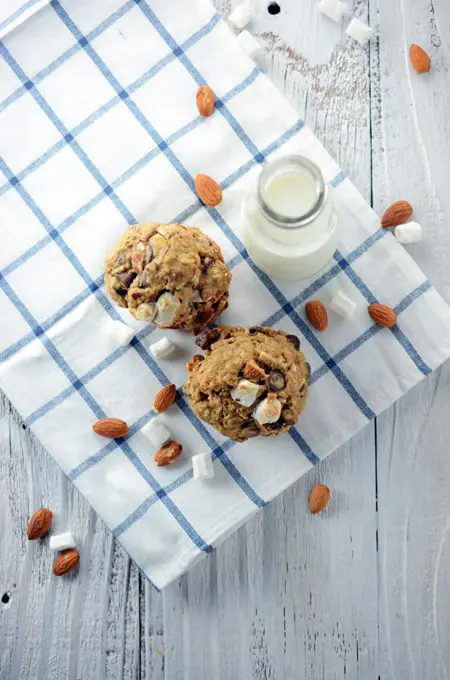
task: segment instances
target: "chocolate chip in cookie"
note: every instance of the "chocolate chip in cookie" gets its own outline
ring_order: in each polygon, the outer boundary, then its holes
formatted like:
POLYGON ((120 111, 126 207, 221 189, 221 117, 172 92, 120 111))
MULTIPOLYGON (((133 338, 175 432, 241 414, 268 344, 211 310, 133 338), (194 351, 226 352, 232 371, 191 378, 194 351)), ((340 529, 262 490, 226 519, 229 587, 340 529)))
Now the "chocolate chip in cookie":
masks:
POLYGON ((283 390, 285 386, 286 382, 283 374, 279 370, 275 370, 270 373, 268 380, 268 386, 271 391, 277 392, 283 390))
POLYGON ((213 263, 213 262, 212 258, 208 257, 206 257, 203 259, 202 266, 203 272, 206 273, 213 263))
POLYGON ((126 272, 122 272, 118 274, 116 274, 116 279, 118 279, 121 283, 125 289, 128 289, 135 278, 136 277, 136 273, 132 271, 128 271, 126 272))
POLYGON ((300 348, 300 341, 298 337, 292 334, 288 334, 287 337, 287 338, 295 348, 295 349, 299 350, 300 348))
POLYGON ((201 349, 205 350, 209 349, 212 344, 219 338, 219 332, 215 329, 213 329, 204 331, 196 338, 195 342, 201 349))
POLYGON ((307 362, 306 361, 307 375, 307 379, 308 383, 311 376, 311 365, 307 362))

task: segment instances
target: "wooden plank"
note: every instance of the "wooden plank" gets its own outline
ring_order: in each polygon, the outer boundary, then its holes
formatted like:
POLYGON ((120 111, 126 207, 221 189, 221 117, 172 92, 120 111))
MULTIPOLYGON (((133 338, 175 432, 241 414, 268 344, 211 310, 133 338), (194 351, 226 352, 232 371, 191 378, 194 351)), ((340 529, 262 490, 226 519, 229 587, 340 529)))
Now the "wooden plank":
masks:
MULTIPOLYGON (((3 396, 0 401, 0 517, 2 528, 0 539, 0 599, 5 592, 10 598, 7 604, 0 603, 0 676, 9 680, 39 678, 50 680, 89 678, 136 678, 140 667, 139 576, 123 549, 112 538, 110 532, 22 423, 19 417, 3 396), (59 531, 71 527, 80 546, 81 558, 79 571, 60 581, 51 574, 53 556, 48 547, 48 538, 32 542, 26 540, 26 527, 30 512, 41 506, 50 507, 54 513, 54 528, 59 531)), ((154 673, 151 678, 162 677, 154 673)))
MULTIPOLYGON (((449 468, 448 441, 448 398, 450 383, 449 363, 411 392, 378 420, 378 483, 381 677, 401 679, 418 678, 446 679, 450 668, 448 648, 449 621, 446 604, 450 569, 450 557, 448 535, 450 510, 448 490, 449 468)), ((450 170, 450 103, 448 3, 444 0, 391 3, 387 0, 371 2, 373 22, 379 17, 379 43, 373 43, 371 71, 374 94, 372 112, 374 139, 374 204, 381 210, 392 200, 405 198, 413 204, 415 217, 424 228, 424 241, 407 248, 445 298, 450 300, 449 233, 450 195, 447 178, 450 170), (410 43, 417 43, 427 50, 433 60, 430 74, 418 76, 409 65, 408 52, 410 43)))
MULTIPOLYGON (((241 678, 378 678, 375 477, 374 426, 370 426, 275 501, 218 549, 215 557, 205 560, 163 594, 167 679, 217 677, 226 680, 241 678), (312 518, 306 506, 310 487, 319 479, 333 489, 333 501, 325 515, 312 518)), ((368 54, 358 46, 347 45, 342 37, 342 28, 317 15, 315 3, 300 3, 296 0, 280 0, 281 14, 269 16, 266 2, 254 2, 258 14, 251 31, 260 36, 267 49, 267 71, 298 111, 310 123, 327 148, 347 170, 366 197, 370 198, 370 136, 368 54)), ((235 6, 237 2, 216 2, 216 6, 235 6)))

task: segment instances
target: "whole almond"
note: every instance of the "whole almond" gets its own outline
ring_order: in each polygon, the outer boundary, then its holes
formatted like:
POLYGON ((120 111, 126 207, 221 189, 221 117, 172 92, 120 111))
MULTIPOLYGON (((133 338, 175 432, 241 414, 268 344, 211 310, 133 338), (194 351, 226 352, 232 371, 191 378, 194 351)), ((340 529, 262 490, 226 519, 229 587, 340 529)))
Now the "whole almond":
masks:
POLYGON ((104 437, 115 439, 116 438, 120 438, 126 435, 128 431, 128 427, 127 423, 122 420, 114 418, 105 418, 96 422, 92 427, 94 432, 104 437))
POLYGON ((310 493, 309 503, 310 509, 311 514, 316 514, 322 511, 328 503, 331 496, 330 491, 328 487, 322 484, 316 484, 312 489, 310 493))
POLYGON ((203 174, 198 174, 194 180, 195 189, 199 198, 205 205, 213 207, 219 204, 222 200, 222 191, 217 182, 207 175, 203 174))
POLYGON ((413 43, 410 47, 410 60, 412 65, 417 72, 418 73, 424 73, 430 71, 431 61, 427 53, 419 46, 413 43))
POLYGON ((182 452, 182 446, 178 441, 171 440, 166 444, 159 449, 154 456, 154 461, 157 466, 166 466, 172 463, 179 458, 182 452))
POLYGON ((79 553, 76 549, 72 548, 64 551, 56 558, 53 564, 53 571, 54 575, 59 576, 63 575, 73 570, 77 565, 79 561, 80 557, 79 553))
POLYGON ((212 113, 214 108, 215 100, 214 94, 211 88, 205 85, 200 87, 197 91, 196 98, 197 107, 199 112, 202 117, 209 117, 212 113))
POLYGON ((375 303, 368 306, 368 312, 373 321, 379 325, 385 327, 392 327, 396 322, 397 318, 396 314, 392 308, 383 304, 375 303))
POLYGON ((245 364, 243 373, 245 378, 249 380, 259 380, 264 377, 265 371, 255 363, 253 361, 249 361, 245 364))
POLYGON ((323 331, 327 328, 328 324, 328 319, 327 312, 323 303, 319 300, 311 300, 306 304, 305 311, 307 317, 311 324, 319 331, 323 331))
POLYGON ((51 525, 52 521, 52 512, 46 508, 40 508, 34 512, 30 519, 28 524, 27 535, 29 540, 34 540, 43 536, 47 532, 51 525))
POLYGON ((391 227, 400 225, 408 221, 413 212, 413 209, 409 202, 404 200, 400 200, 388 207, 382 217, 381 224, 384 227, 391 227))
POLYGON ((161 413, 169 409, 175 401, 176 395, 176 384, 169 384, 161 389, 157 394, 154 399, 153 403, 153 407, 157 412, 161 413))

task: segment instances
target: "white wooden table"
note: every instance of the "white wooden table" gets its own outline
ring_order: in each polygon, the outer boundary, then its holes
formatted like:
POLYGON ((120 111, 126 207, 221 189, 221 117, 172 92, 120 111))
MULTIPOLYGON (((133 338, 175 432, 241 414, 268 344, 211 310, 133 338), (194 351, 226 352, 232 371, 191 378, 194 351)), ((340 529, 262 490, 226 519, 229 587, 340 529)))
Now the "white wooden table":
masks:
MULTIPOLYGON (((124 678, 160 680, 278 680, 282 679, 441 680, 450 676, 450 543, 447 539, 450 523, 450 363, 446 365, 268 507, 181 580, 159 595, 146 583, 104 525, 29 432, 4 396, 0 402, 0 680, 106 680, 124 678), (25 529, 30 512, 43 504, 53 509, 61 526, 70 525, 82 542, 82 566, 76 577, 59 580, 51 576, 51 554, 26 541, 25 529), (319 479, 332 489, 333 499, 327 515, 312 517, 307 510, 308 490, 319 479)), ((267 71, 379 213, 394 199, 410 199, 425 232, 425 240, 408 249, 441 293, 450 302, 450 10, 448 0, 355 0, 354 13, 379 28, 367 49, 345 38, 344 28, 317 14, 317 0, 279 0, 280 14, 268 14, 269 0, 253 0, 258 16, 252 28, 265 45, 267 71), (409 66, 408 51, 412 41, 423 46, 432 57, 432 74, 418 77, 409 66)), ((216 0, 217 7, 227 15, 235 2, 216 0)))

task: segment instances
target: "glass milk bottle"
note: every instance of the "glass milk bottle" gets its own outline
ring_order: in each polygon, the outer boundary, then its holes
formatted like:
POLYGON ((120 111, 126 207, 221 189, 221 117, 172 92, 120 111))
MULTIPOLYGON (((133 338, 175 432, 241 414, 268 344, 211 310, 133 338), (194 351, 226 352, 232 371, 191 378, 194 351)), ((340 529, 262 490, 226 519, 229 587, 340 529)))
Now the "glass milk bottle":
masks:
POLYGON ((338 232, 338 216, 333 202, 332 189, 326 184, 318 167, 306 158, 296 155, 289 155, 269 162, 260 173, 256 190, 248 194, 244 200, 242 211, 244 221, 243 240, 254 262, 271 277, 292 280, 309 277, 323 268, 331 259, 336 248, 338 232))

